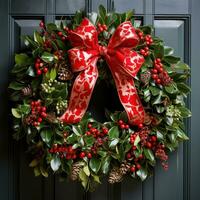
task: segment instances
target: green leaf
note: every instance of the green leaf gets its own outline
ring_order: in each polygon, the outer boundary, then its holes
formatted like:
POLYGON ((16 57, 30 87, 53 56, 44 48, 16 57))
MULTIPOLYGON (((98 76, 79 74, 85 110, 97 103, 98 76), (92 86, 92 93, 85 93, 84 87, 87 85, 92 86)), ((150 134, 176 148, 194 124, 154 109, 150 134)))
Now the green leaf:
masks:
POLYGON ((151 94, 149 88, 146 88, 144 91, 144 98, 145 102, 149 102, 151 98, 151 94))
POLYGON ((60 158, 56 156, 54 156, 50 163, 51 167, 54 172, 58 170, 61 164, 60 158))
POLYGON ((167 56, 172 55, 174 53, 174 49, 170 47, 166 46, 164 46, 164 55, 167 56))
POLYGON ((163 58, 164 54, 164 47, 161 45, 152 45, 154 49, 154 54, 155 58, 163 58))
POLYGON ((67 137, 67 141, 71 144, 75 143, 77 140, 77 135, 76 134, 72 134, 67 137))
POLYGON ((88 182, 88 177, 87 176, 83 170, 81 170, 79 174, 79 177, 81 181, 82 185, 86 190, 88 182))
POLYGON ((28 62, 29 58, 27 54, 22 53, 20 54, 16 54, 15 57, 15 63, 18 65, 27 65, 27 60, 28 62))
POLYGON ((92 146, 94 144, 95 140, 95 138, 91 135, 92 136, 88 136, 84 137, 84 140, 87 146, 92 146))
POLYGON ((182 62, 181 60, 180 62, 179 62, 175 65, 173 67, 174 69, 181 70, 190 70, 190 68, 187 64, 182 62))
POLYGON ((110 148, 114 148, 119 142, 119 138, 117 138, 112 140, 111 139, 109 146, 110 148))
POLYGON ((148 149, 145 148, 144 151, 145 157, 149 160, 153 162, 155 161, 155 158, 153 153, 152 150, 148 149))
POLYGON ((100 159, 94 158, 92 158, 89 163, 89 165, 92 171, 96 173, 98 173, 98 171, 99 171, 101 167, 101 163, 100 159))
POLYGON ((187 93, 191 92, 191 88, 187 85, 184 83, 177 83, 177 88, 178 86, 179 91, 185 94, 189 94, 187 93))
POLYGON ((155 96, 156 96, 160 94, 161 90, 156 87, 152 86, 150 86, 149 89, 154 97, 155 96))
POLYGON ((40 134, 43 141, 47 144, 49 144, 49 142, 50 142, 53 135, 53 133, 51 129, 42 129, 40 134))
POLYGON ((147 170, 143 168, 141 168, 141 169, 136 172, 136 173, 140 178, 143 182, 147 177, 147 170))
POLYGON ((125 21, 126 21, 130 20, 133 16, 134 14, 133 10, 128 11, 126 13, 126 17, 125 21))
POLYGON ((165 122, 166 120, 166 122, 170 127, 173 123, 173 117, 166 117, 165 122))
POLYGON ((34 41, 42 45, 44 43, 43 39, 37 31, 35 31, 34 34, 34 41))
POLYGON ((189 139, 187 135, 182 131, 184 130, 178 129, 176 131, 177 136, 181 139, 184 140, 188 140, 189 139))
POLYGON ((16 118, 21 118, 22 117, 20 112, 18 108, 13 108, 11 109, 12 115, 16 118))
POLYGON ((110 129, 108 134, 110 139, 118 138, 119 136, 119 130, 118 126, 115 126, 110 129))
POLYGON ((162 99, 161 96, 162 98, 161 92, 152 102, 153 105, 160 104, 162 99))
POLYGON ((14 81, 10 83, 8 87, 9 89, 18 90, 22 90, 20 89, 24 88, 25 83, 24 85, 24 83, 21 83, 14 81))
POLYGON ((99 178, 99 176, 92 174, 92 176, 95 182, 99 183, 100 185, 101 183, 101 182, 99 178))
POLYGON ((49 32, 54 31, 58 30, 57 29, 57 27, 54 23, 50 23, 46 25, 46 27, 49 32))
POLYGON ((177 86, 175 82, 174 82, 169 85, 164 87, 167 93, 172 94, 179 92, 178 91, 178 90, 177 86))
POLYGON ((151 34, 152 30, 152 27, 150 26, 140 26, 140 28, 139 26, 140 30, 142 30, 144 34, 151 34))
POLYGON ((51 63, 54 59, 54 55, 48 52, 44 52, 41 57, 41 58, 44 62, 51 63))
POLYGON ((139 135, 137 135, 134 142, 134 146, 137 146, 140 141, 140 139, 139 135))
POLYGON ((52 70, 51 68, 50 75, 50 79, 55 80, 56 76, 57 76, 57 72, 55 68, 53 68, 52 70))
POLYGON ((72 130, 77 136, 81 136, 83 134, 80 126, 76 126, 74 125, 72 126, 72 130))
POLYGON ((103 20, 105 19, 106 15, 106 10, 104 6, 102 5, 100 5, 99 8, 99 14, 103 20))
POLYGON ((180 60, 180 58, 178 57, 173 56, 169 55, 171 56, 165 56, 164 59, 167 63, 171 64, 175 64, 179 62, 180 60))
POLYGON ((102 172, 105 174, 107 174, 109 171, 110 166, 111 158, 112 157, 108 156, 103 159, 102 160, 102 172))
POLYGON ((178 108, 181 113, 181 117, 186 118, 191 117, 192 116, 191 112, 188 108, 181 106, 183 107, 178 107, 178 108))
POLYGON ((83 170, 87 176, 90 176, 90 171, 88 165, 86 165, 83 169, 83 170))
POLYGON ((36 75, 35 71, 33 67, 34 66, 29 66, 29 67, 26 72, 26 74, 32 77, 35 77, 36 75))

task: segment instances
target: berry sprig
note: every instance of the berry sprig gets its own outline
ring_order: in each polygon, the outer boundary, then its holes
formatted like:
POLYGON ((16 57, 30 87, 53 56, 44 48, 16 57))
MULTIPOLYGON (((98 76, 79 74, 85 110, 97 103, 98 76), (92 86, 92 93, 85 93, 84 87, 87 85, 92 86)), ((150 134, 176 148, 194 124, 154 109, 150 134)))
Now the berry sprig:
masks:
POLYGON ((67 40, 67 36, 62 33, 64 32, 60 31, 56 34, 59 36, 62 41, 63 41, 67 40))
POLYGON ((120 129, 124 129, 128 130, 129 129, 129 125, 124 122, 123 120, 119 120, 118 123, 118 125, 120 129))
POLYGON ((41 106, 41 102, 39 101, 32 101, 31 104, 31 110, 30 121, 29 123, 36 127, 40 125, 40 124, 43 120, 43 119, 47 117, 46 108, 45 106, 41 106))
POLYGON ((153 41, 152 36, 148 34, 149 35, 147 35, 144 37, 146 45, 148 46, 152 45, 153 41))
POLYGON ((156 58, 154 61, 154 67, 151 71, 153 80, 154 80, 156 84, 161 85, 166 85, 170 84, 172 80, 171 77, 170 78, 167 72, 167 71, 164 70, 163 65, 161 62, 161 59, 160 58, 156 58))
POLYGON ((46 63, 42 62, 43 61, 39 58, 38 57, 35 61, 35 66, 34 64, 37 75, 40 75, 44 73, 44 74, 48 72, 48 66, 44 64, 46 63))
POLYGON ((103 137, 107 135, 108 133, 108 129, 106 127, 102 127, 101 130, 99 130, 93 127, 93 126, 90 122, 88 125, 88 132, 87 130, 85 134, 89 136, 91 135, 95 138, 103 137))
POLYGON ((99 23, 97 24, 98 30, 98 34, 99 34, 104 31, 107 31, 107 26, 108 25, 99 23))
POLYGON ((142 49, 140 49, 141 56, 142 54, 145 58, 146 57, 150 54, 149 47, 145 46, 147 47, 145 47, 142 49))

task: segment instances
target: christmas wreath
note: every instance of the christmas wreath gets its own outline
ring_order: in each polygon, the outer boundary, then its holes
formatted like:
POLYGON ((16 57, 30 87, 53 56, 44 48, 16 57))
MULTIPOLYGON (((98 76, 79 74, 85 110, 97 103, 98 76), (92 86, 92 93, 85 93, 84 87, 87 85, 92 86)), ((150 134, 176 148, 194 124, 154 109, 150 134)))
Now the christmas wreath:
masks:
MULTIPOLYGON (((22 139, 28 147, 30 162, 29 166, 33 168, 36 176, 41 175, 46 177, 52 172, 59 174, 61 178, 80 181, 86 190, 91 189, 101 182, 101 178, 107 175, 109 184, 119 182, 126 176, 145 180, 152 172, 156 162, 160 160, 164 169, 168 168, 168 151, 174 151, 180 142, 189 139, 184 132, 184 118, 191 117, 191 112, 186 108, 184 99, 190 91, 186 81, 190 75, 190 70, 188 65, 180 61, 180 58, 173 56, 173 49, 164 45, 163 41, 152 34, 152 27, 146 26, 138 26, 131 12, 121 14, 117 13, 107 13, 104 7, 100 5, 98 14, 93 12, 87 19, 81 12, 77 12, 72 20, 63 20, 58 24, 51 23, 46 25, 41 21, 40 26, 40 31, 35 31, 33 36, 24 36, 24 40, 27 47, 24 52, 15 55, 15 65, 12 70, 13 80, 9 85, 10 97, 13 102, 12 114, 13 118, 14 139, 22 139), (93 92, 98 87, 103 85, 108 87, 112 94, 108 99, 106 92, 102 98, 108 101, 118 101, 119 112, 111 107, 105 108, 105 114, 106 122, 96 120, 87 109, 93 92)), ((91 110, 95 113, 95 107, 91 110)))

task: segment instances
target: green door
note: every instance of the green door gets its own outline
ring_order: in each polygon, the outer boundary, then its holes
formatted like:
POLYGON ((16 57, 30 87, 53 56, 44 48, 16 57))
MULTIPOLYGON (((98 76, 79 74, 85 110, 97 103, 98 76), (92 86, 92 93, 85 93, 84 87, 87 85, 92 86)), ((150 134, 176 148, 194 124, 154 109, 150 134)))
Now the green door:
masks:
POLYGON ((200 158, 198 152, 200 150, 198 139, 200 140, 198 125, 200 121, 199 115, 200 111, 199 101, 200 95, 199 89, 200 79, 199 80, 200 69, 198 65, 200 62, 200 47, 199 38, 200 0, 194 0, 97 0, 4 0, 0 0, 0 42, 1 46, 0 51, 0 153, 0 200, 78 200, 82 199, 87 200, 185 200, 198 200, 200 195, 199 180, 200 158), (192 66, 192 72, 191 81, 192 93, 187 102, 192 109, 193 117, 185 123, 191 141, 184 144, 174 153, 170 155, 169 168, 168 172, 163 171, 160 166, 156 167, 154 176, 143 183, 129 180, 117 185, 111 186, 105 182, 98 188, 96 192, 89 194, 83 192, 79 184, 71 183, 60 183, 56 177, 51 177, 47 179, 41 178, 35 178, 31 169, 29 169, 25 153, 25 148, 22 144, 18 144, 12 140, 12 133, 9 126, 8 116, 9 108, 7 101, 8 70, 10 69, 13 63, 14 53, 24 49, 23 43, 20 38, 23 34, 32 34, 34 29, 38 28, 40 20, 48 22, 54 22, 62 16, 69 17, 74 14, 77 9, 85 9, 87 12, 96 11, 99 4, 103 4, 109 11, 114 9, 118 12, 122 12, 131 9, 135 9, 136 17, 139 22, 143 24, 151 24, 155 26, 155 33, 166 41, 166 45, 174 47, 176 56, 181 56, 183 60, 192 66))

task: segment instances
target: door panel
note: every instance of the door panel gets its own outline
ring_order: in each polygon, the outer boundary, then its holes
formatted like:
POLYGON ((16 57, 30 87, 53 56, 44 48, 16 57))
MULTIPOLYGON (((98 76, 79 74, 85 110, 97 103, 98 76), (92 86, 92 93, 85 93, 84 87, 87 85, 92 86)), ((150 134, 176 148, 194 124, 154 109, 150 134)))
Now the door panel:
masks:
MULTIPOLYGON (((197 8, 200 4, 199 0, 193 0, 193 5, 187 0, 170 0, 166 1, 160 0, 100 0, 31 0, 27 1, 23 0, 0 0, 0 21, 1 33, 0 42, 3 48, 0 48, 0 72, 1 76, 0 81, 0 117, 1 123, 5 125, 0 127, 0 199, 5 200, 61 200, 65 199, 76 200, 137 200, 197 200, 200 192, 197 186, 198 180, 197 175, 193 173, 198 171, 198 166, 200 166, 200 159, 197 159, 198 155, 198 121, 199 123, 197 104, 200 96, 198 87, 196 87, 199 83, 197 74, 200 72, 196 65, 199 61, 197 52, 200 52, 200 47, 193 40, 198 38, 198 30, 194 28, 199 23, 196 19, 200 18, 200 14, 197 8), (192 96, 193 108, 192 129, 191 139, 193 145, 190 153, 190 141, 181 146, 175 153, 170 154, 169 169, 166 173, 159 165, 155 168, 154 176, 149 178, 144 182, 128 179, 122 183, 112 186, 103 181, 101 186, 94 192, 90 194, 84 192, 79 184, 68 182, 60 182, 57 177, 52 176, 47 179, 40 177, 35 178, 31 169, 29 168, 24 146, 13 141, 8 130, 8 122, 6 116, 9 111, 7 107, 7 102, 6 89, 8 81, 8 70, 14 61, 14 53, 24 49, 25 47, 20 36, 27 34, 32 34, 34 29, 38 29, 38 24, 42 18, 47 22, 53 22, 58 21, 63 15, 71 17, 78 9, 92 12, 97 10, 99 3, 103 4, 109 11, 114 8, 118 12, 122 12, 127 10, 134 9, 137 15, 138 23, 155 25, 155 34, 163 38, 168 46, 172 46, 175 50, 175 54, 183 58, 188 63, 192 57, 192 88, 194 92, 192 96), (193 25, 193 38, 192 43, 190 43, 190 21, 193 25), (190 57, 190 46, 193 53, 190 57), (192 162, 190 163, 191 151, 192 153, 192 162), (190 13, 196 17, 190 18, 190 13), (193 185, 190 195, 190 185, 193 185), (190 172, 192 175, 190 183, 190 172), (2 75, 6 73, 6 76, 2 75)), ((186 128, 190 134, 190 123, 188 120, 186 128)), ((190 99, 186 102, 190 103, 190 99)))

